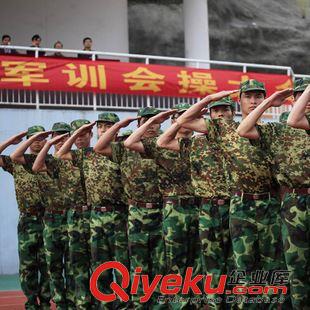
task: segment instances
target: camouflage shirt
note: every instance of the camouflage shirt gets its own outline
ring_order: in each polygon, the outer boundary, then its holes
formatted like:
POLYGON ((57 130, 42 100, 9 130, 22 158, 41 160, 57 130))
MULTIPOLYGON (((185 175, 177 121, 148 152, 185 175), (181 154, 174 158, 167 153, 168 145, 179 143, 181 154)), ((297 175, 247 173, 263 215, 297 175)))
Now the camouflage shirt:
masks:
MULTIPOLYGON (((43 209, 44 205, 39 179, 41 178, 41 174, 32 172, 27 165, 18 164, 13 162, 9 156, 1 155, 4 164, 3 169, 11 174, 14 178, 15 190, 18 207, 21 212, 25 212, 29 209, 43 209)), ((35 155, 25 154, 24 156, 26 160, 35 159, 35 155)))
MULTIPOLYGON (((40 172, 39 183, 43 196, 44 196, 45 208, 46 211, 61 210, 66 209, 65 194, 65 189, 60 179, 57 171, 48 169, 47 172, 40 172)), ((27 169, 31 170, 33 165, 36 158, 35 156, 27 156, 25 157, 27 169)), ((47 162, 53 159, 53 155, 47 155, 46 160, 47 162)))
POLYGON ((226 170, 224 167, 225 162, 220 150, 219 144, 214 142, 212 135, 211 136, 210 130, 207 135, 200 135, 187 139, 180 139, 180 147, 181 157, 183 158, 190 157, 190 166, 192 182, 195 191, 195 195, 200 197, 209 198, 218 197, 227 198, 230 196, 229 187, 229 180, 226 174, 226 170))
POLYGON ((143 202, 161 202, 162 197, 159 190, 158 183, 157 165, 153 159, 149 159, 137 152, 132 151, 124 147, 124 142, 114 142, 111 144, 112 150, 113 160, 119 163, 121 171, 123 185, 126 195, 133 200, 143 202))
POLYGON ((275 123, 269 123, 257 127, 261 138, 261 147, 269 151, 271 156, 270 157, 273 170, 273 173, 280 185, 293 188, 306 187, 310 187, 310 137, 305 130, 295 129, 285 124, 275 123))
POLYGON ((99 206, 108 203, 116 203, 122 200, 123 194, 120 172, 119 165, 111 160, 107 157, 100 154, 95 153, 91 147, 83 149, 72 151, 73 160, 73 164, 79 167, 83 178, 85 182, 87 201, 88 204, 94 206, 99 206))
POLYGON ((268 152, 261 148, 251 144, 250 140, 239 136, 236 130, 239 124, 238 122, 232 121, 226 121, 222 119, 211 120, 212 125, 215 126, 214 130, 216 130, 217 139, 220 144, 227 166, 227 170, 230 174, 231 184, 233 191, 243 191, 246 193, 259 193, 268 192, 276 186, 272 175, 268 152))
POLYGON ((82 206, 87 204, 85 186, 81 179, 81 176, 79 167, 73 165, 73 162, 69 160, 61 160, 51 156, 46 159, 46 165, 49 173, 58 176, 60 184, 60 189, 64 191, 64 195, 65 203, 67 207, 78 206, 82 206))
POLYGON ((156 140, 157 142, 157 138, 144 139, 143 142, 146 156, 154 159, 158 167, 157 169, 158 175, 158 183, 160 191, 163 196, 193 196, 194 192, 191 183, 191 176, 190 172, 189 157, 181 158, 180 153, 178 152, 172 151, 157 147, 156 140))

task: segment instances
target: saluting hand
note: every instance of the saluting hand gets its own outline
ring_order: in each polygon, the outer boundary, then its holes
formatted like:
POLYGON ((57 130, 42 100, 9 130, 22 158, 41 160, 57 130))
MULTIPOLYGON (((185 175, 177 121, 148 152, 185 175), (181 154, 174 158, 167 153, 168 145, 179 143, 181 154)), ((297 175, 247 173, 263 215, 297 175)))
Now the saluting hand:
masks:
POLYGON ((217 101, 221 100, 221 99, 231 95, 232 94, 239 92, 239 89, 234 89, 236 90, 222 91, 206 96, 205 99, 207 99, 209 101, 217 101))
POLYGON ((69 135, 69 133, 63 133, 65 134, 58 135, 48 141, 47 143, 51 146, 56 144, 60 141, 65 137, 69 135))
POLYGON ((176 113, 177 113, 178 110, 177 109, 174 109, 170 110, 161 112, 158 114, 150 118, 150 121, 154 122, 152 123, 156 123, 160 124, 167 120, 170 116, 176 113))
POLYGON ((131 123, 136 120, 140 119, 142 117, 129 117, 127 118, 122 120, 118 122, 118 125, 123 128, 124 127, 126 127, 131 123))
POLYGON ((291 96, 293 93, 293 89, 289 88, 288 88, 281 91, 277 91, 271 95, 271 96, 267 98, 268 101, 270 106, 277 107, 281 106, 287 98, 291 96))
POLYGON ((92 122, 88 124, 86 124, 82 126, 74 132, 74 135, 77 136, 82 135, 92 130, 93 127, 95 126, 96 122, 95 120, 94 122, 92 122))
POLYGON ((20 133, 9 138, 8 142, 11 146, 12 144, 14 145, 19 144, 22 140, 27 134, 27 131, 24 131, 20 133))
POLYGON ((45 139, 51 134, 52 134, 52 131, 43 131, 45 132, 40 132, 33 135, 31 138, 32 139, 35 141, 41 141, 45 139))

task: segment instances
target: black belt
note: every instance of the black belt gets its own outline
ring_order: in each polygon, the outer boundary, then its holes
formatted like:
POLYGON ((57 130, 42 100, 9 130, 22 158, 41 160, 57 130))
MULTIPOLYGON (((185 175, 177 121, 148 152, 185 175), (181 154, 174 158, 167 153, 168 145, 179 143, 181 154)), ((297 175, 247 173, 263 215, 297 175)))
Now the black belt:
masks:
POLYGON ((306 195, 310 194, 310 188, 306 187, 302 188, 293 188, 282 186, 281 187, 281 193, 285 194, 288 193, 293 193, 299 195, 297 196, 306 195))
POLYGON ((218 198, 201 198, 201 205, 206 204, 210 204, 219 206, 226 205, 230 203, 230 199, 218 198))
POLYGON ((91 207, 87 205, 82 205, 84 206, 74 206, 71 208, 78 212, 83 212, 90 211, 91 209, 91 207))
POLYGON ((234 192, 234 195, 237 196, 241 197, 246 200, 259 200, 270 199, 270 198, 275 196, 276 195, 272 192, 258 193, 245 193, 241 191, 237 191, 239 192, 234 192))
POLYGON ((143 202, 136 201, 129 199, 128 200, 128 205, 131 205, 143 208, 149 209, 162 208, 162 203, 157 203, 145 202, 147 203, 143 202))
POLYGON ((164 197, 163 200, 164 204, 171 204, 174 206, 180 206, 184 207, 196 205, 198 206, 200 201, 197 197, 164 197))

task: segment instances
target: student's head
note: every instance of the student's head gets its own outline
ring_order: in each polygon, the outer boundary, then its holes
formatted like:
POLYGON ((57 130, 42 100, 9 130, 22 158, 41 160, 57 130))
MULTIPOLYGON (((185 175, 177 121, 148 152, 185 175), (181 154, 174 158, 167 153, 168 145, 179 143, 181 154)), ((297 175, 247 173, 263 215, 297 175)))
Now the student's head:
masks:
POLYGON ((240 84, 240 101, 242 116, 245 117, 251 112, 260 104, 262 103, 266 96, 266 91, 265 87, 263 83, 256 80, 250 79, 240 84))
POLYGON ((32 45, 38 47, 40 46, 41 42, 41 38, 38 34, 34 34, 36 35, 33 35, 31 41, 32 41, 32 45))
POLYGON ((56 41, 53 46, 53 48, 58 49, 62 49, 63 47, 63 45, 61 41, 56 41))
MULTIPOLYGON (((46 143, 46 138, 37 138, 30 146, 30 152, 33 154, 38 154, 46 143)), ((45 131, 44 127, 39 125, 35 125, 28 128, 27 133, 27 139, 40 132, 44 132, 45 131)))
MULTIPOLYGON (((178 118, 187 110, 192 106, 188 103, 180 103, 176 105, 172 108, 177 110, 177 112, 171 116, 171 122, 172 124, 176 122, 177 118, 178 118)), ((192 133, 192 131, 183 127, 182 127, 178 130, 178 134, 179 133, 183 135, 191 135, 192 133)))
POLYGON ((83 40, 83 45, 85 49, 91 49, 92 45, 92 39, 89 37, 85 37, 83 40))
POLYGON ((97 135, 99 139, 103 133, 104 133, 116 123, 120 121, 118 116, 114 113, 109 113, 105 112, 98 115, 98 120, 96 121, 97 125, 97 135))
MULTIPOLYGON (((78 149, 85 148, 90 146, 91 139, 93 135, 91 128, 90 130, 82 135, 79 135, 75 142, 75 144, 78 149)), ((90 124, 90 121, 89 121, 85 119, 78 119, 73 121, 72 121, 70 125, 73 133, 75 131, 84 125, 86 124, 90 124)))
POLYGON ((226 120, 231 120, 235 117, 236 104, 230 97, 226 97, 218 101, 213 102, 209 105, 210 117, 212 119, 217 119, 222 118, 226 120))
MULTIPOLYGON (((139 119, 138 120, 138 127, 139 127, 144 124, 147 120, 153 116, 157 115, 160 111, 159 110, 152 107, 147 107, 139 110, 137 116, 141 118, 139 119)), ((154 137, 158 135, 159 134, 160 124, 156 123, 157 124, 152 124, 147 130, 143 136, 145 138, 154 137)))
POLYGON ((6 34, 2 36, 2 45, 10 45, 11 41, 11 37, 8 35, 6 34))
MULTIPOLYGON (((310 83, 310 78, 303 78, 294 81, 294 91, 293 89, 294 102, 296 102, 299 98, 310 83)), ((306 109, 306 114, 310 113, 310 102, 308 102, 306 109)))
MULTIPOLYGON (((58 123, 54 123, 52 127, 52 138, 57 136, 62 135, 66 133, 70 133, 72 129, 71 128, 69 124, 62 122, 56 122, 58 123)), ((64 136, 56 145, 55 143, 55 150, 57 151, 61 150, 60 149, 68 138, 69 138, 69 135, 66 135, 68 136, 64 136)))

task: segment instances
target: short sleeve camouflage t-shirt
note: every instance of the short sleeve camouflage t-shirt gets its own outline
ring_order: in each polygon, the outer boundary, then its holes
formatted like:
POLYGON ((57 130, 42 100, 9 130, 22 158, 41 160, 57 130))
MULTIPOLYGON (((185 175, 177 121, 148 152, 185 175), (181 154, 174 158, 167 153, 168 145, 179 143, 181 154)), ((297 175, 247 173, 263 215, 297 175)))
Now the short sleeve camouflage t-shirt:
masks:
POLYGON ((73 162, 69 160, 61 160, 51 156, 46 159, 46 164, 49 174, 53 174, 58 177, 60 189, 63 191, 63 196, 64 202, 67 207, 87 205, 86 197, 86 193, 81 180, 81 176, 79 167, 73 165, 73 162))
POLYGON ((107 157, 94 152, 92 148, 87 148, 78 150, 72 152, 73 158, 73 164, 79 167, 85 181, 86 194, 87 198, 87 203, 93 206, 99 206, 108 203, 117 203, 123 200, 123 193, 119 165, 111 160, 107 157))
MULTIPOLYGON (((21 212, 25 212, 30 209, 43 209, 44 206, 42 193, 39 182, 40 174, 32 172, 26 165, 18 164, 13 162, 9 156, 1 155, 4 163, 3 169, 13 175, 14 180, 16 197, 18 207, 21 212)), ((35 155, 25 154, 24 156, 27 162, 28 161, 35 159, 35 155)))
MULTIPOLYGON (((207 135, 198 135, 188 139, 180 139, 180 153, 183 158, 188 156, 190 159, 190 166, 192 181, 196 196, 207 198, 219 197, 226 198, 230 197, 229 184, 229 179, 226 174, 224 157, 218 143, 214 140, 215 136, 213 130, 215 129, 211 127, 207 135)), ((207 126, 209 126, 209 121, 207 121, 207 126)))
POLYGON ((238 122, 232 121, 226 121, 222 119, 212 120, 211 121, 217 132, 218 140, 221 146, 227 165, 227 169, 230 174, 232 189, 234 191, 243 191, 246 193, 257 193, 270 192, 275 186, 274 180, 272 176, 271 168, 269 160, 269 153, 265 150, 252 144, 250 140, 239 136, 236 130, 239 124, 238 122))
POLYGON ((280 185, 293 188, 310 187, 310 136, 305 130, 299 129, 295 129, 285 124, 275 123, 268 123, 257 127, 261 138, 261 147, 269 151, 271 155, 271 162, 273 170, 273 173, 280 185))
POLYGON ((194 194, 192 185, 191 184, 191 178, 190 171, 189 158, 182 158, 179 152, 167 150, 168 149, 159 148, 156 143, 157 139, 156 137, 142 140, 144 147, 146 156, 154 159, 158 167, 158 178, 159 188, 163 196, 191 196, 194 194))
POLYGON ((153 202, 151 203, 161 202, 162 198, 158 185, 158 181, 157 166, 154 159, 146 158, 139 153, 126 149, 123 142, 111 142, 113 160, 119 163, 121 171, 123 185, 127 197, 133 200, 141 202, 153 202))

